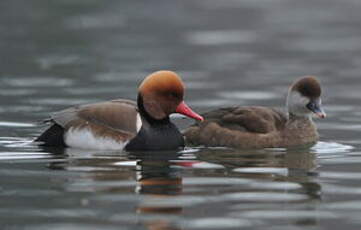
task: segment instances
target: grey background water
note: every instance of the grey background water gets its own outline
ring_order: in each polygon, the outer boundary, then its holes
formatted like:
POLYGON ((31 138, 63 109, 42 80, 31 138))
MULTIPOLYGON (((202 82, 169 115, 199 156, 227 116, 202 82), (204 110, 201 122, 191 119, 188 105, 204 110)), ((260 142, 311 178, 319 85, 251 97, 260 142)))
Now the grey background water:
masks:
MULTIPOLYGON (((286 0, 211 0, 95 1, 67 0, 57 1, 1 0, 0 5, 0 216, 1 229, 262 229, 360 229, 361 223, 361 168, 360 122, 361 26, 361 0, 320 0, 308 1, 286 0), (179 72, 187 86, 186 100, 198 112, 226 105, 252 105, 283 106, 288 85, 299 76, 310 74, 317 75, 322 82, 324 93, 323 101, 328 115, 327 119, 317 122, 322 140, 312 148, 287 150, 283 149, 270 149, 254 151, 239 151, 227 149, 189 148, 179 154, 173 153, 136 156, 125 153, 86 151, 67 149, 63 155, 57 150, 41 150, 29 142, 45 128, 36 122, 45 118, 49 113, 72 105, 116 98, 136 98, 136 87, 145 75, 159 69, 170 69, 179 72)), ((175 116, 174 120, 182 129, 192 122, 175 116)))

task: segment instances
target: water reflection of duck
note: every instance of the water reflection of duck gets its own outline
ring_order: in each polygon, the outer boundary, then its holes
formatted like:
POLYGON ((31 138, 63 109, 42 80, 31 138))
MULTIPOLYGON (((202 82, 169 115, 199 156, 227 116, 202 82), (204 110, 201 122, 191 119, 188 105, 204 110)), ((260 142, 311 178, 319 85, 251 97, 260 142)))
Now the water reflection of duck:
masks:
MULTIPOLYGON (((114 158, 109 156, 104 158, 72 159, 62 162, 53 162, 48 167, 55 170, 84 171, 88 172, 77 178, 71 178, 66 184, 66 190, 83 192, 88 191, 97 192, 97 197, 110 194, 120 198, 127 194, 138 193, 142 199, 139 202, 129 201, 134 202, 136 213, 139 217, 139 223, 145 226, 146 229, 155 230, 175 230, 180 228, 169 219, 169 217, 183 214, 183 208, 182 204, 172 202, 174 198, 182 193, 182 180, 181 169, 177 166, 177 162, 173 162, 172 159, 177 159, 176 152, 171 152, 164 152, 151 154, 151 158, 142 157, 144 154, 125 156, 119 159, 119 155, 114 158), (132 161, 131 167, 123 167, 123 163, 132 161), (136 183, 134 190, 133 184, 134 180, 136 183), (120 182, 125 182, 122 187, 120 182)), ((118 201, 110 198, 112 207, 124 205, 124 200, 118 201)), ((125 212, 133 212, 131 208, 125 212)))
POLYGON ((222 149, 218 150, 206 149, 199 151, 197 155, 199 160, 223 166, 229 172, 236 168, 253 168, 259 175, 258 168, 282 168, 290 170, 296 169, 297 170, 301 170, 307 173, 313 171, 317 168, 316 155, 310 148, 303 148, 301 149, 283 149, 251 150, 242 150, 222 149))
POLYGON ((208 112, 204 114, 205 122, 199 123, 192 126, 185 131, 186 140, 195 145, 216 146, 225 146, 239 148, 256 148, 279 147, 285 147, 315 143, 318 139, 318 133, 311 117, 312 113, 316 114, 318 117, 323 118, 326 116, 321 107, 321 87, 317 79, 311 76, 301 78, 290 87, 287 98, 287 114, 275 109, 257 106, 243 107, 235 107, 223 108, 208 112))
MULTIPOLYGON (((318 176, 315 171, 318 167, 316 154, 311 148, 304 148, 300 149, 291 149, 274 151, 270 150, 214 150, 201 151, 197 154, 200 161, 204 161, 223 166, 224 167, 228 177, 239 177, 266 182, 270 180, 274 182, 289 182, 297 184, 301 187, 310 198, 317 200, 321 199, 321 185, 314 179, 318 176)), ((208 173, 210 177, 219 175, 216 171, 214 174, 208 173)))
POLYGON ((198 120, 202 120, 203 118, 191 110, 183 101, 184 93, 184 86, 182 81, 176 73, 169 71, 159 71, 150 75, 144 79, 139 88, 137 104, 132 101, 121 99, 106 102, 84 105, 73 107, 53 114, 48 121, 53 125, 37 138, 36 141, 41 142, 43 146, 65 146, 89 149, 111 149, 120 150, 124 148, 127 150, 154 150, 177 149, 185 144, 183 137, 174 124, 170 122, 169 115, 172 113, 180 113, 198 120))
POLYGON ((174 164, 169 161, 157 160, 142 160, 137 162, 137 193, 143 194, 162 195, 178 195, 182 190, 182 180, 179 169, 177 169, 171 166, 174 164))
MULTIPOLYGON (((137 162, 137 183, 136 192, 143 195, 147 195, 142 202, 137 208, 137 214, 170 215, 180 215, 183 211, 183 206, 171 203, 166 205, 168 199, 170 202, 176 196, 180 195, 182 192, 182 179, 180 169, 174 166, 173 161, 163 160, 143 159, 137 162), (161 199, 163 202, 158 203, 157 199, 161 199)), ((180 229, 173 224, 168 218, 164 217, 156 218, 143 222, 147 229, 158 230, 173 230, 180 229)))

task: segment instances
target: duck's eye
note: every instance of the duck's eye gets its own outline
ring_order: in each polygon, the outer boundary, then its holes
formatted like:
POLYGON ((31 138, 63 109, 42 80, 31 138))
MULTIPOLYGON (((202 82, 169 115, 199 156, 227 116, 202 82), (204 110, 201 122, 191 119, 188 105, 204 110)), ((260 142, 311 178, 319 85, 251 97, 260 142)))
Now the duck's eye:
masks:
POLYGON ((169 95, 174 98, 179 98, 179 95, 177 93, 173 92, 172 91, 169 95))
POLYGON ((307 108, 312 111, 316 108, 316 104, 315 103, 311 101, 312 102, 310 102, 306 105, 306 109, 307 108))

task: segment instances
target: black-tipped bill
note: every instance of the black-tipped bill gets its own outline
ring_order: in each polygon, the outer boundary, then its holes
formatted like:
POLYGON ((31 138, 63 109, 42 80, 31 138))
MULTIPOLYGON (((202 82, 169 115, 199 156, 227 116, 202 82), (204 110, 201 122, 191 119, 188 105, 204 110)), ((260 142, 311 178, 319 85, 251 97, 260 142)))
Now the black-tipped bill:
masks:
POLYGON ((306 106, 306 107, 320 118, 324 118, 326 117, 326 113, 323 110, 320 103, 315 101, 310 101, 306 106))

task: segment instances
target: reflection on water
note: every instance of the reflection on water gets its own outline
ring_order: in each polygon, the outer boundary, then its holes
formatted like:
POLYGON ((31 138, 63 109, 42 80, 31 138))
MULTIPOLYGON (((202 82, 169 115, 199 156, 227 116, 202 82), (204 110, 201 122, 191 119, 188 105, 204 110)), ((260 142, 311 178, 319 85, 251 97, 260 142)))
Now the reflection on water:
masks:
MULTIPOLYGON (((172 202, 173 198, 182 194, 182 178, 179 169, 172 167, 172 163, 169 161, 165 161, 157 160, 159 161, 147 160, 138 160, 136 170, 137 180, 136 193, 144 195, 143 199, 139 204, 136 210, 137 214, 141 214, 150 216, 163 215, 167 216, 170 215, 175 216, 182 215, 183 211, 182 203, 172 202)), ((153 218, 144 221, 144 225, 149 229, 178 229, 168 218, 164 217, 162 218, 153 218)))
MULTIPOLYGON (((360 128, 360 44, 361 5, 358 0, 331 1, 261 0, 220 1, 216 0, 188 1, 174 1, 156 0, 153 5, 145 1, 77 1, 19 1, 3 0, 0 4, 0 143, 0 223, 4 229, 163 229, 332 229, 360 229, 360 167, 361 161, 360 128), (191 148, 180 152, 136 154, 115 151, 103 152, 74 149, 41 149, 31 143, 44 127, 37 124, 51 112, 63 109, 68 106, 117 98, 135 99, 137 85, 147 73, 164 68, 176 70, 186 82, 186 100, 199 112, 230 105, 252 105, 283 106, 288 85, 298 76, 311 74, 319 76, 323 85, 325 109, 329 115, 327 119, 317 122, 322 140, 312 147, 292 149, 237 150, 224 148, 191 148)), ((178 126, 183 128, 194 122, 179 116, 171 116, 178 126)))
MULTIPOLYGON (((92 207, 95 203, 99 209, 91 212, 107 213, 112 212, 109 218, 110 223, 120 222, 126 225, 140 223, 148 229, 218 228, 223 227, 235 229, 248 226, 261 226, 265 224, 259 219, 283 221, 288 220, 284 216, 276 218, 289 209, 281 208, 282 212, 270 212, 285 205, 292 209, 288 212, 289 219, 297 219, 306 220, 310 223, 318 223, 312 215, 300 210, 300 218, 296 218, 297 209, 303 210, 304 205, 316 207, 321 200, 321 185, 315 181, 317 174, 309 173, 316 168, 316 155, 306 150, 286 153, 281 151, 272 152, 267 150, 269 154, 262 150, 254 152, 242 152, 224 149, 201 149, 197 151, 186 151, 179 153, 163 153, 151 156, 108 153, 99 153, 87 154, 50 163, 48 167, 53 170, 64 170, 74 173, 69 179, 62 182, 60 186, 69 193, 94 193, 94 195, 80 201, 85 207, 92 207), (208 214, 198 214, 206 212, 212 216, 218 213, 217 209, 212 209, 213 204, 222 212, 228 210, 223 216, 214 218, 205 218, 208 214), (124 205, 134 211, 119 211, 124 205), (257 216, 257 213, 266 213, 265 208, 269 214, 257 216), (287 173, 278 173, 282 170, 287 173), (135 220, 131 220, 133 215, 135 220)), ((330 212, 308 209, 309 213, 317 214, 317 218, 335 218, 330 212)))
MULTIPOLYGON (((321 222, 345 218, 345 213, 356 208, 350 203, 338 202, 322 205, 327 194, 343 196, 360 194, 360 189, 344 185, 334 185, 330 180, 356 181, 361 173, 323 171, 319 174, 320 161, 336 159, 351 153, 354 147, 332 142, 321 142, 310 148, 292 149, 236 150, 224 148, 187 149, 178 153, 171 152, 130 154, 115 152, 103 152, 69 149, 59 152, 53 148, 47 151, 63 155, 54 155, 44 152, 30 152, 38 149, 29 140, 3 137, 0 144, 9 151, 0 153, 2 168, 0 172, 5 178, 0 195, 8 200, 0 210, 4 219, 14 224, 15 220, 10 217, 15 213, 21 218, 30 222, 36 218, 39 228, 67 228, 68 221, 79 224, 90 219, 94 226, 109 226, 111 230, 120 224, 125 227, 140 226, 145 229, 236 229, 250 227, 260 229, 271 224, 275 226, 319 226, 321 222), (37 202, 39 196, 51 201, 36 207, 27 207, 30 211, 18 210, 21 206, 37 202), (60 224, 45 224, 49 217, 55 218, 60 224), (31 179, 37 182, 22 183, 31 179), (9 160, 17 165, 8 164, 9 160), (44 174, 45 169, 51 170, 44 174)), ((355 220, 355 213, 346 217, 351 220, 355 220)), ((80 224, 77 228, 86 227, 88 223, 80 224)), ((19 128, 28 128, 28 126, 19 126, 19 128)))
MULTIPOLYGON (((319 178, 330 179, 355 180, 359 173, 334 173, 330 172, 318 173, 319 160, 317 151, 324 151, 328 148, 332 156, 332 148, 336 146, 335 152, 347 148, 340 144, 323 142, 311 148, 289 150, 285 149, 275 149, 239 151, 223 148, 199 149, 190 149, 177 153, 130 154, 115 152, 95 152, 73 149, 68 149, 58 159, 50 160, 48 164, 38 163, 47 153, 28 153, 29 159, 25 153, 14 152, 13 158, 8 158, 11 154, 3 152, 0 156, 3 167, 0 171, 7 178, 1 196, 6 197, 16 196, 20 200, 41 195, 55 200, 49 204, 52 211, 44 212, 47 205, 36 208, 29 212, 22 212, 13 207, 17 200, 8 201, 0 211, 7 218, 14 212, 26 219, 40 218, 40 223, 50 215, 78 222, 83 219, 92 218, 92 222, 99 225, 105 221, 111 226, 119 224, 126 226, 140 225, 147 229, 196 229, 200 228, 211 229, 227 228, 234 229, 253 226, 258 229, 270 223, 281 226, 286 224, 317 226, 323 220, 333 220, 341 217, 327 206, 320 206, 326 193, 345 195, 359 194, 355 188, 321 183, 319 178), (55 187, 49 189, 45 187, 39 191, 32 186, 18 185, 23 180, 36 177, 40 186, 49 186, 48 178, 55 187), (7 160, 21 159, 17 164, 16 171, 6 164, 7 160), (51 170, 49 174, 43 173, 45 165, 51 170), (40 166, 35 167, 27 166, 35 163, 40 166)), ((340 208, 335 210, 348 209, 340 204, 340 208)))

